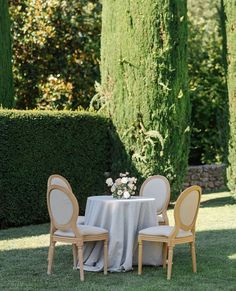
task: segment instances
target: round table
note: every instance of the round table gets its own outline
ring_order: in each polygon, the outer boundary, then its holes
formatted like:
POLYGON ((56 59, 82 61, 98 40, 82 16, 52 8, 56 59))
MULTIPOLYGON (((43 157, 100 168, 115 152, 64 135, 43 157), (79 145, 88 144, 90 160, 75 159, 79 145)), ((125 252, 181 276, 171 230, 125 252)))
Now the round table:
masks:
MULTIPOLYGON (((111 196, 91 196, 87 200, 85 215, 85 224, 95 226, 101 227, 109 231, 108 256, 108 270, 112 272, 126 271, 131 270, 133 265, 137 265, 138 252, 137 251, 137 239, 139 230, 156 225, 156 216, 155 199, 151 198, 136 196, 131 197, 131 199, 116 199, 111 196)), ((86 243, 84 249, 84 269, 88 271, 101 271, 103 268, 103 245, 100 241, 96 243, 86 243)), ((150 265, 162 265, 162 244, 147 242, 149 243, 144 243, 143 258, 143 264, 150 265)))

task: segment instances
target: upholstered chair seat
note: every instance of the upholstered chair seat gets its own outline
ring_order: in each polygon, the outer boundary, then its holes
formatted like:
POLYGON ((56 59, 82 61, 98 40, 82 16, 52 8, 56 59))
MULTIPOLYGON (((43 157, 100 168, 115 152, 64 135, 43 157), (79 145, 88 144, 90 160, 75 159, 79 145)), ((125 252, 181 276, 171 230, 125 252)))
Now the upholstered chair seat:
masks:
MULTIPOLYGON (((108 231, 102 228, 93 226, 85 225, 80 225, 79 228, 80 233, 84 236, 89 235, 107 234, 108 232, 108 231)), ((54 232, 54 235, 58 236, 67 237, 75 237, 75 233, 71 230, 64 231, 58 230, 54 232)))
MULTIPOLYGON (((169 237, 173 231, 174 229, 174 227, 172 226, 168 226, 162 225, 160 226, 156 226, 147 228, 140 231, 139 234, 154 236, 162 236, 169 237)), ((180 229, 178 232, 178 234, 176 236, 177 238, 184 237, 192 236, 193 235, 191 231, 185 231, 180 229)))

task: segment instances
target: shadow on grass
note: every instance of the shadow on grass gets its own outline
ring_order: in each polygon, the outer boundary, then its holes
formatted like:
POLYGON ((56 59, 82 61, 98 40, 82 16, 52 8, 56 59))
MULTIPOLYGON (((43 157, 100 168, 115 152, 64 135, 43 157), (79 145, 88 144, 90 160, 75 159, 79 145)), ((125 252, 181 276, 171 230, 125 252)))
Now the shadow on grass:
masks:
MULTIPOLYGON (((235 267, 235 252, 234 239, 236 236, 236 230, 216 230, 212 231, 197 232, 197 258, 198 274, 192 274, 190 250, 188 244, 177 246, 174 251, 174 258, 172 278, 171 283, 166 280, 166 273, 159 267, 143 266, 143 276, 137 276, 137 266, 132 272, 120 273, 109 273, 105 278, 102 272, 98 273, 88 272, 85 273, 85 282, 81 283, 79 277, 79 271, 72 271, 72 249, 70 245, 60 245, 56 247, 53 273, 50 277, 46 275, 47 265, 47 259, 48 247, 43 247, 32 249, 28 248, 22 249, 4 250, 0 252, 1 269, 0 284, 3 290, 54 290, 80 290, 117 290, 119 285, 119 290, 153 290, 155 286, 164 290, 169 290, 171 286, 175 290, 186 290, 186 283, 190 290, 213 290, 219 288, 223 288, 227 285, 228 290, 233 290, 236 284, 235 267)), ((35 245, 37 245, 37 238, 35 238, 35 245)))
POLYGON ((28 237, 44 235, 45 234, 49 234, 50 230, 50 226, 48 222, 47 224, 35 225, 21 227, 15 228, 11 228, 0 230, 0 241, 5 240, 15 239, 28 237))
POLYGON ((222 197, 211 199, 201 202, 201 208, 208 207, 218 207, 228 205, 234 205, 236 204, 236 200, 235 197, 231 196, 225 196, 227 197, 222 197))

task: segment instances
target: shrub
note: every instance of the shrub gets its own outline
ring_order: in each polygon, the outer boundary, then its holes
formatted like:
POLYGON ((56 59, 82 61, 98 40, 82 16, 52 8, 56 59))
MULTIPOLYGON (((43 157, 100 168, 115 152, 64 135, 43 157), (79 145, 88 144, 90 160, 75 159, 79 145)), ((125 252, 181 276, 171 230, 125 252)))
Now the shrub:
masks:
POLYGON ((41 111, 20 111, 2 110, 0 113, 0 158, 1 162, 0 173, 0 224, 2 227, 47 222, 48 216, 46 202, 47 178, 52 174, 57 173, 66 177, 69 181, 75 194, 78 198, 80 205, 81 212, 84 213, 86 200, 87 196, 100 194, 104 194, 107 189, 105 181, 104 173, 111 170, 111 151, 112 149, 109 131, 111 128, 111 124, 109 120, 96 114, 64 111, 55 112, 41 111))
POLYGON ((99 80, 99 65, 98 63, 99 55, 101 20, 101 3, 97 0, 54 0, 46 1, 24 0, 20 1, 10 0, 10 10, 12 19, 13 53, 13 68, 16 98, 16 109, 49 108, 54 101, 53 90, 57 91, 58 98, 63 101, 63 107, 75 109, 80 106, 87 107, 94 93, 94 84, 95 80, 99 80), (64 98, 64 87, 60 89, 60 85, 55 89, 52 83, 47 81, 51 77, 56 78, 65 85, 70 83, 70 98, 64 98), (41 90, 45 83, 49 90, 41 90))

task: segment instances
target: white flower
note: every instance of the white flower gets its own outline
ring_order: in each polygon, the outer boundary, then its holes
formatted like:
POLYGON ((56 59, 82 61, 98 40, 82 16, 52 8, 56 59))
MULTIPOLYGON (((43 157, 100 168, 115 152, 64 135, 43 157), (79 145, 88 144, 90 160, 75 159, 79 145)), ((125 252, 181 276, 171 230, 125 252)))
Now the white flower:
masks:
POLYGON ((113 185, 113 181, 112 178, 108 178, 106 181, 106 183, 109 187, 113 185))
POLYGON ((131 189, 135 188, 134 187, 134 183, 133 185, 130 181, 128 184, 128 187, 131 189))
POLYGON ((125 199, 129 199, 130 197, 130 195, 128 191, 124 191, 123 196, 125 199))
POLYGON ((126 175, 127 174, 120 173, 120 177, 125 177, 126 175))
POLYGON ((122 184, 121 178, 119 178, 115 180, 116 185, 118 186, 122 184))
POLYGON ((112 185, 111 190, 111 192, 115 192, 116 188, 115 185, 112 185))
POLYGON ((117 193, 120 197, 121 196, 123 192, 121 191, 123 190, 118 190, 117 193))
POLYGON ((112 178, 108 178, 106 181, 106 183, 110 189, 111 193, 114 198, 121 199, 128 199, 132 196, 130 195, 135 195, 135 191, 136 187, 135 185, 137 180, 135 177, 130 177, 126 176, 130 173, 126 172, 124 175, 124 173, 120 173, 120 175, 114 182, 112 178))
POLYGON ((121 181, 124 185, 125 184, 128 182, 128 178, 126 177, 122 177, 121 181))

